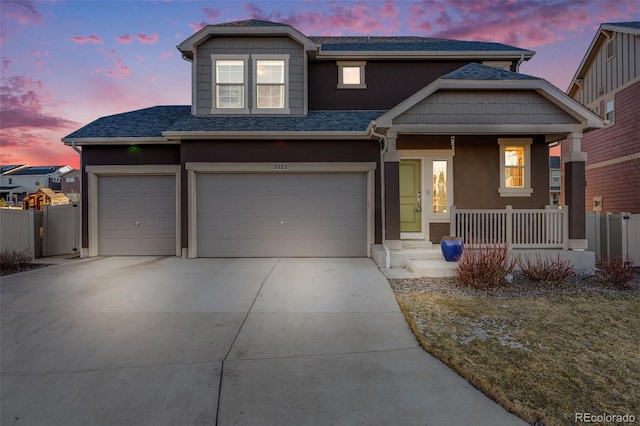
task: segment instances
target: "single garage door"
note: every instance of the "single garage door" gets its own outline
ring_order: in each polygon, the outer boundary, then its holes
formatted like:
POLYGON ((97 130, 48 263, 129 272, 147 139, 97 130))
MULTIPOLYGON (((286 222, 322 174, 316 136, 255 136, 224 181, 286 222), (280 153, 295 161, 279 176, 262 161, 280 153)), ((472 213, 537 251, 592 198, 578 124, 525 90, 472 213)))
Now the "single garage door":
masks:
POLYGON ((176 255, 176 188, 174 176, 157 176, 99 176, 98 181, 98 255, 176 255))
POLYGON ((197 174, 197 245, 199 257, 358 257, 367 255, 367 184, 366 173, 318 174, 201 174, 197 174))

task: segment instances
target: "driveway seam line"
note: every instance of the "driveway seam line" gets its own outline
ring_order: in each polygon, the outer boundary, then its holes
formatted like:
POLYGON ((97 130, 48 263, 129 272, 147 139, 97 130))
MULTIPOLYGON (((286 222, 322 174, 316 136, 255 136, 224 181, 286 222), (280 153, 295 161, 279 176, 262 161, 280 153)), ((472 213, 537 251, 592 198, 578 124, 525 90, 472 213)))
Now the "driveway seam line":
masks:
POLYGON ((259 288, 236 333, 225 355, 221 361, 217 403, 216 410, 216 416, 215 425, 218 426, 219 422, 219 418, 220 404, 222 392, 222 385, 224 374, 225 361, 226 361, 239 335, 261 292, 264 285, 270 276, 283 258, 278 258, 278 259, 262 281, 259 288))
POLYGON ((61 316, 43 325, 37 329, 33 331, 17 341, 1 350, 0 349, 0 353, 2 353, 11 348, 17 345, 25 340, 29 338, 43 329, 46 328, 51 325, 63 318, 69 315, 69 313, 67 312, 61 316))
POLYGON ((326 357, 346 355, 372 354, 379 353, 402 352, 413 350, 424 350, 419 346, 412 347, 404 347, 389 349, 361 351, 336 352, 293 355, 275 356, 269 357, 247 358, 237 358, 230 360, 234 362, 272 360, 301 358, 322 357, 326 357))

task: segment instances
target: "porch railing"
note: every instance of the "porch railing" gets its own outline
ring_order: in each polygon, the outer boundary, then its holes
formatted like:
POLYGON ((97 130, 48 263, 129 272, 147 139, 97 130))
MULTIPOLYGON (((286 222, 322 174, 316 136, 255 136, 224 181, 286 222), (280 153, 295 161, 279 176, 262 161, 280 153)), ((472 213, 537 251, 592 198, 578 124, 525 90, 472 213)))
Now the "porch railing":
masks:
POLYGON ((503 209, 458 209, 453 205, 451 208, 450 235, 462 238, 465 245, 489 244, 506 244, 510 249, 539 248, 549 249, 554 248, 568 249, 568 223, 569 213, 568 206, 564 206, 560 209, 548 207, 544 209, 513 209, 511 205, 503 209))

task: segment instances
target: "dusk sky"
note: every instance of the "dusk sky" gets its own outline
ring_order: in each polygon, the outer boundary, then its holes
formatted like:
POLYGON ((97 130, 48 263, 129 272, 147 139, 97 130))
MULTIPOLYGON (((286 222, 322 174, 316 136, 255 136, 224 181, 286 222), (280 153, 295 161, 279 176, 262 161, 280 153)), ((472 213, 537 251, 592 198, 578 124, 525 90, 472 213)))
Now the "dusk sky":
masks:
POLYGON ((608 0, 553 1, 533 0, 435 0, 337 1, 315 0, 281 1, 100 1, 22 1, 0 0, 0 71, 0 164, 63 165, 79 166, 79 156, 72 148, 64 146, 60 139, 80 127, 100 117, 157 105, 185 105, 190 103, 190 63, 182 59, 175 46, 205 25, 245 19, 262 19, 291 24, 306 35, 413 35, 464 40, 494 41, 536 51, 536 56, 521 66, 521 72, 541 77, 565 91, 601 22, 640 21, 640 0, 608 0))

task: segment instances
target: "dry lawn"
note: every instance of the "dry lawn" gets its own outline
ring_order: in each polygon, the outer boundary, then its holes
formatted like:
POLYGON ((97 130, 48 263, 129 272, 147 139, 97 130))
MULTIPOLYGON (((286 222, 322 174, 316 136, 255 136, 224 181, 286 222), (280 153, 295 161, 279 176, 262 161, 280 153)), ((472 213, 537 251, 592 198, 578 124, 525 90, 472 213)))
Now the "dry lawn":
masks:
POLYGON ((612 414, 632 414, 640 423, 640 293, 636 291, 622 291, 606 294, 551 295, 520 297, 476 296, 410 291, 396 293, 400 305, 411 327, 423 347, 504 407, 532 424, 557 425, 574 424, 575 413, 612 414))

